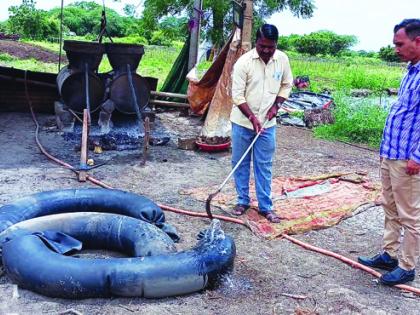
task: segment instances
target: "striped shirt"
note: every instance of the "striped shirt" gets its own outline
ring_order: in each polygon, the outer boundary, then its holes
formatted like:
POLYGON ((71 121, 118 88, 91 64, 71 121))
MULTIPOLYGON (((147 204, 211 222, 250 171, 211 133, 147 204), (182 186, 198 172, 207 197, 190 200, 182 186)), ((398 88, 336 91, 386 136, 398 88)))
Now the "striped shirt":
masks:
POLYGON ((402 80, 399 91, 397 100, 392 106, 386 121, 383 133, 380 150, 380 156, 386 158, 396 160, 408 160, 410 159, 420 164, 420 62, 417 62, 415 65, 409 64, 407 73, 402 80))

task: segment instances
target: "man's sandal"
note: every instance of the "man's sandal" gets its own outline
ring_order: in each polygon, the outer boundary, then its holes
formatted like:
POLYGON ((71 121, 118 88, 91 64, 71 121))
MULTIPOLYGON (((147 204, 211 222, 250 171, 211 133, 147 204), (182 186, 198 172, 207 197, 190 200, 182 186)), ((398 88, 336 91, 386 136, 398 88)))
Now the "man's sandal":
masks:
POLYGON ((265 217, 269 222, 274 223, 280 223, 281 221, 280 217, 278 217, 273 211, 269 211, 267 212, 260 212, 259 214, 265 217))
POLYGON ((245 214, 245 212, 251 207, 248 205, 244 205, 238 204, 233 208, 232 213, 233 215, 238 216, 245 214))

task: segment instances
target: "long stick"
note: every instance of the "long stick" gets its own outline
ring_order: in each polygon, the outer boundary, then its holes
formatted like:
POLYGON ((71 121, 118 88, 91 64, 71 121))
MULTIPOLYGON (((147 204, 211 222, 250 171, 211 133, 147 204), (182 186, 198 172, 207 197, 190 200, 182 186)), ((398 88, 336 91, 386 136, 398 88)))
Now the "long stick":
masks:
POLYGON ((234 173, 245 158, 263 131, 268 122, 268 120, 266 120, 263 125, 261 129, 254 138, 253 140, 247 149, 226 178, 219 187, 216 192, 213 193, 209 195, 206 201, 206 211, 210 219, 214 218, 213 217, 210 207, 211 200, 219 193, 226 184, 227 182, 234 173))

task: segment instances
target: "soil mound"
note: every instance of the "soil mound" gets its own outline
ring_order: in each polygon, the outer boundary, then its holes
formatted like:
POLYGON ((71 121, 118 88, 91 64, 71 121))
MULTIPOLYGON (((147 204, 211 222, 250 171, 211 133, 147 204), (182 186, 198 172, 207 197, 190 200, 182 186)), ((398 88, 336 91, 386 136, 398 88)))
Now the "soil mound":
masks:
MULTIPOLYGON (((42 48, 38 46, 27 43, 20 42, 16 41, 4 40, 0 40, 0 53, 6 53, 12 56, 16 57, 20 59, 28 59, 33 58, 39 61, 47 63, 58 63, 59 59, 59 55, 56 53, 42 48)), ((64 54, 61 61, 65 62, 67 60, 64 54)))

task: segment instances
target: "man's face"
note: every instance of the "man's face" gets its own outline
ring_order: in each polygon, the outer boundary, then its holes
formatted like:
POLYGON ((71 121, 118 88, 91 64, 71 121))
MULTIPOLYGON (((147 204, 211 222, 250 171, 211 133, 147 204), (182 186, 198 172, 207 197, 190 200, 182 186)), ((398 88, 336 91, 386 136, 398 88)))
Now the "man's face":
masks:
POLYGON ((274 40, 269 39, 262 37, 256 41, 256 50, 261 59, 266 63, 267 63, 274 54, 276 50, 277 44, 278 43, 274 40))
POLYGON ((420 36, 418 36, 412 40, 408 37, 404 28, 400 28, 394 35, 393 42, 395 46, 395 51, 402 61, 409 61, 413 63, 413 64, 417 63, 420 59, 420 36))

